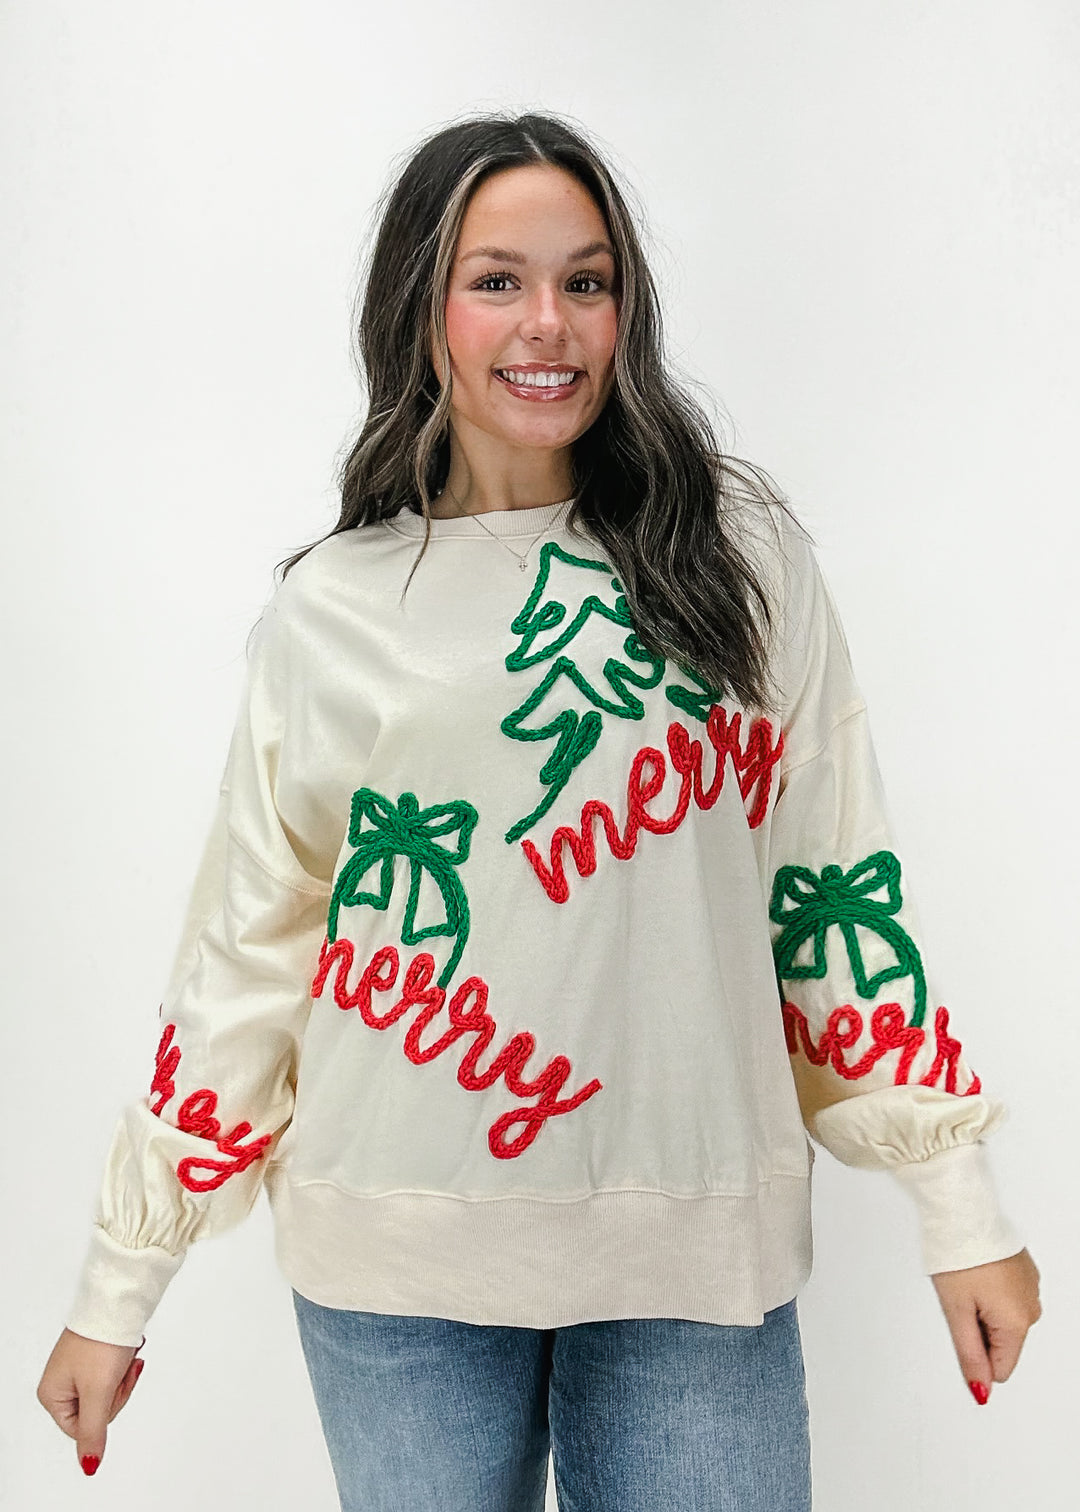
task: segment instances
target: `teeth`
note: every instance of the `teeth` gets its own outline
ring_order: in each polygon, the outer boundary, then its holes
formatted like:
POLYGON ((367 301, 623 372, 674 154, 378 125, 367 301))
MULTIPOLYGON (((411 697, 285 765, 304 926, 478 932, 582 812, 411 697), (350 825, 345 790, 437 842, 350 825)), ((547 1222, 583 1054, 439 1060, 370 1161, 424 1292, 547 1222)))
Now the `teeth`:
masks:
POLYGON ((530 386, 555 386, 566 385, 572 382, 576 375, 574 371, 560 372, 523 372, 516 370, 496 370, 499 375, 516 384, 530 386))

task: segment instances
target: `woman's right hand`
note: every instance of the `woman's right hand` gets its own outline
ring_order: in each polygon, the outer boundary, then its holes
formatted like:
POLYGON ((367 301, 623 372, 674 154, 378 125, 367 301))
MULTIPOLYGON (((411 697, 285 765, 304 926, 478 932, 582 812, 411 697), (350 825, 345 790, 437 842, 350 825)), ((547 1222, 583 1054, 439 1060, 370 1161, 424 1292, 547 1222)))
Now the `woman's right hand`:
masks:
POLYGON ((144 1361, 135 1357, 142 1346, 118 1345, 91 1339, 64 1328, 49 1357, 37 1389, 37 1399, 65 1433, 76 1441, 78 1458, 85 1474, 94 1474, 104 1454, 107 1426, 127 1402, 141 1373, 144 1361))

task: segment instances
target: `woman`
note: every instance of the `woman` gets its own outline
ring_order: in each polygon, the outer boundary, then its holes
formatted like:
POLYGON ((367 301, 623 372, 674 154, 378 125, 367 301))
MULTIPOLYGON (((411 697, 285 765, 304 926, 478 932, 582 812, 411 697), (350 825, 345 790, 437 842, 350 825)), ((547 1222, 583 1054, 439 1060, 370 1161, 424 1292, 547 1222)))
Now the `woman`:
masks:
POLYGON ((332 533, 290 559, 258 629, 213 825, 165 998, 151 1090, 120 1117, 76 1299, 38 1391, 92 1473, 140 1370, 144 1327, 191 1243, 240 1222, 264 1181, 342 1508, 542 1508, 549 1447, 563 1504, 624 1511, 668 1505, 800 1512, 811 1505, 809 1427, 796 1299, 811 1270, 811 1135, 846 1164, 890 1170, 915 1200, 923 1252, 976 1400, 1010 1374, 1038 1305, 1038 1271, 997 1200, 982 1141, 1006 1115, 973 1075, 927 975, 847 641, 808 537, 760 473, 720 454, 704 416, 664 372, 657 299, 623 195, 593 146, 556 117, 484 115, 434 134, 407 162, 383 210, 358 327, 370 412, 342 473, 342 514, 332 533))

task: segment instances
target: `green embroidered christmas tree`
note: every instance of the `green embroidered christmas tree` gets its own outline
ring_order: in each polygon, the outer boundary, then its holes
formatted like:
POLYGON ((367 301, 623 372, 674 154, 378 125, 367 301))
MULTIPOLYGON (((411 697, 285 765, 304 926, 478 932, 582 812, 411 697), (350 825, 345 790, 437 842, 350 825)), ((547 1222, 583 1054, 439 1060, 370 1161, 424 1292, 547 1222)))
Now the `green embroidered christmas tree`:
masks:
MULTIPOLYGON (((665 676, 666 658, 649 650, 637 636, 622 588, 607 562, 575 555, 551 540, 542 547, 536 578, 526 602, 510 625, 520 641, 504 660, 509 671, 544 670, 529 694, 500 722, 503 732, 517 741, 555 742, 538 774, 547 791, 533 810, 506 831, 505 842, 514 844, 552 805, 574 772, 595 747, 602 733, 602 715, 641 720, 646 708, 637 691, 655 689, 665 676), (621 645, 622 657, 609 655, 597 666, 609 637, 595 634, 601 620, 628 631, 621 645), (557 707, 564 678, 595 707, 581 713, 571 707, 557 707), (551 693, 557 712, 528 723, 551 693), (551 578, 557 578, 562 597, 558 596, 551 578)), ((694 691, 672 683, 666 696, 674 704, 704 722, 721 693, 688 669, 680 668, 697 687, 694 691)))

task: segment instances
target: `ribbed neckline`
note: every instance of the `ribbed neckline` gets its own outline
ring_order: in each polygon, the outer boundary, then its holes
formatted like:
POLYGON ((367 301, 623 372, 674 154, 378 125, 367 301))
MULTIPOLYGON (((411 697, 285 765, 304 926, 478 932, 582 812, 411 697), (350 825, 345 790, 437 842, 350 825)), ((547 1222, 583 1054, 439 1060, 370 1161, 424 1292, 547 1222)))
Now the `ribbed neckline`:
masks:
MULTIPOLYGON (((560 516, 560 526, 564 525, 572 500, 532 507, 485 511, 478 514, 447 518, 431 518, 432 538, 443 536, 474 538, 489 538, 489 533, 502 537, 530 537, 547 528, 560 516)), ((425 516, 404 505, 397 514, 384 522, 392 529, 411 536, 424 537, 426 527, 425 516)))

